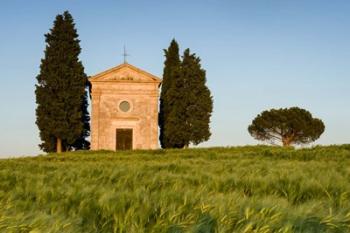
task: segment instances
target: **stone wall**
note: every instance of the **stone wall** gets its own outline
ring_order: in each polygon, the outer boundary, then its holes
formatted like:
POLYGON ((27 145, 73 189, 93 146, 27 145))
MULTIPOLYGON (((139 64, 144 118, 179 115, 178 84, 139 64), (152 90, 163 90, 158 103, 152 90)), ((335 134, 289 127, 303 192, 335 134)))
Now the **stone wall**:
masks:
POLYGON ((151 79, 146 77, 142 77, 142 72, 139 76, 137 72, 131 72, 126 75, 128 67, 120 70, 124 74, 120 77, 130 77, 127 79, 117 79, 118 75, 118 71, 105 75, 96 79, 91 79, 92 87, 92 98, 91 149, 96 150, 101 149, 116 150, 116 128, 126 128, 133 129, 133 149, 158 149, 158 114, 159 80, 151 81, 151 79), (119 108, 119 104, 123 101, 128 101, 130 105, 130 109, 125 113, 119 108), (107 77, 115 77, 110 79, 107 77))

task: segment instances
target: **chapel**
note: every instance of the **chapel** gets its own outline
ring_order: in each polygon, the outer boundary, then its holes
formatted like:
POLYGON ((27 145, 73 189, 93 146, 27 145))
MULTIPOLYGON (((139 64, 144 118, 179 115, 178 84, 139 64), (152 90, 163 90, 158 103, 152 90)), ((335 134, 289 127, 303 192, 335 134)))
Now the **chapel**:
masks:
POLYGON ((91 150, 97 150, 103 149, 110 150, 154 149, 158 149, 158 111, 159 89, 161 83, 161 79, 128 63, 124 62, 123 64, 117 66, 95 75, 89 78, 91 85, 92 108, 91 119, 91 150))

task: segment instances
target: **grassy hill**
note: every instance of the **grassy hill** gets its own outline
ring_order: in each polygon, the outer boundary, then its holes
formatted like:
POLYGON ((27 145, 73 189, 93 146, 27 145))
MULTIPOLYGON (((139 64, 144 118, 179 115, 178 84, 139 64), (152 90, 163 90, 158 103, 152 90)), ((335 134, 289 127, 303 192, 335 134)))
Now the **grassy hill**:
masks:
POLYGON ((134 151, 118 153, 105 151, 68 153, 61 155, 54 154, 36 157, 0 160, 0 232, 29 232, 33 233, 68 232, 125 232, 129 233, 138 232, 259 232, 350 232, 350 145, 297 150, 259 146, 251 147, 145 151, 134 151))

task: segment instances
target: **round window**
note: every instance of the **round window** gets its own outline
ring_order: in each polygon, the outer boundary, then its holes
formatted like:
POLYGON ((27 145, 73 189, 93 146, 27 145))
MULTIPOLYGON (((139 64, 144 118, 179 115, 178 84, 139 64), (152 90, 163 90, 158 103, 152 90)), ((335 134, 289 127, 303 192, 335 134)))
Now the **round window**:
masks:
POLYGON ((121 103, 120 101, 119 108, 120 110, 124 112, 125 112, 129 111, 130 107, 130 105, 128 101, 122 101, 121 103))

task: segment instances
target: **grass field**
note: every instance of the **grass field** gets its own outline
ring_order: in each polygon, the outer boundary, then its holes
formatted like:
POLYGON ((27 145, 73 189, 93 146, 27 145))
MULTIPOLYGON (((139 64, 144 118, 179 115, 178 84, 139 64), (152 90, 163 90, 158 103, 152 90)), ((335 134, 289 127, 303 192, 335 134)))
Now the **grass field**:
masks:
POLYGON ((53 154, 45 156, 0 160, 0 232, 29 232, 33 233, 70 232, 124 232, 128 233, 139 232, 254 232, 258 233, 279 232, 350 232, 350 145, 344 145, 298 150, 262 146, 250 147, 144 151, 134 151, 119 153, 104 151, 66 153, 62 155, 53 154))

